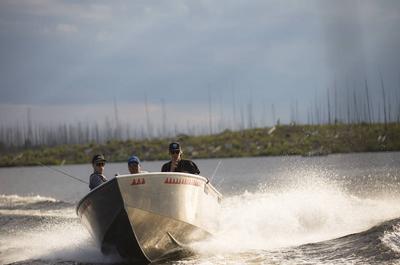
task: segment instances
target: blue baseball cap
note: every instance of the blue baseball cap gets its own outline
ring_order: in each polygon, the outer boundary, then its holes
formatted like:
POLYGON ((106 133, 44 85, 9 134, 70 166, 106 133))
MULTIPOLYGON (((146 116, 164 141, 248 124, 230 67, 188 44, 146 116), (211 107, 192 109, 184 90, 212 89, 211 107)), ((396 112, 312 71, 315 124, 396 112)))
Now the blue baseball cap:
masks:
POLYGON ((138 157, 136 156, 131 156, 128 160, 128 165, 131 164, 135 164, 139 165, 140 163, 140 161, 138 157))

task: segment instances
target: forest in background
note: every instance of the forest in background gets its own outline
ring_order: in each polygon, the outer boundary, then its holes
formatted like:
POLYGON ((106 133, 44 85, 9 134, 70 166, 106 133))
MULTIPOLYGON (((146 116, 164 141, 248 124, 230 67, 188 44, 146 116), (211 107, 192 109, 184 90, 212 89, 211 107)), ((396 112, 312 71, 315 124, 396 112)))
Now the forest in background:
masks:
POLYGON ((366 124, 370 125, 400 123, 400 87, 386 87, 381 73, 374 81, 347 79, 339 83, 335 81, 332 85, 324 90, 316 90, 313 98, 307 103, 299 103, 296 99, 288 100, 287 105, 278 109, 273 102, 269 104, 264 100, 251 98, 251 92, 249 98, 238 98, 234 89, 225 90, 224 94, 208 90, 208 109, 206 103, 203 112, 194 115, 201 116, 202 123, 198 119, 182 120, 179 116, 169 117, 169 110, 165 101, 161 99, 156 112, 150 108, 146 97, 143 104, 143 112, 135 115, 144 118, 141 123, 132 118, 128 121, 122 121, 119 108, 115 97, 113 103, 113 109, 107 117, 83 121, 51 123, 40 123, 35 121, 35 114, 30 107, 26 107, 26 117, 7 124, 0 121, 0 153, 14 152, 23 149, 35 149, 41 147, 53 147, 67 145, 105 144, 111 141, 145 141, 161 139, 169 139, 182 135, 199 136, 216 135, 225 131, 237 132, 283 124, 294 124, 302 126, 313 125, 355 125, 366 124))
POLYGON ((278 125, 271 127, 258 128, 235 131, 226 130, 220 133, 212 135, 193 136, 181 134, 171 138, 144 139, 136 140, 111 140, 104 143, 69 144, 50 147, 45 146, 26 148, 19 148, 0 154, 0 166, 4 167, 8 166, 49 165, 56 165, 90 163, 93 154, 104 154, 108 162, 124 162, 133 154, 139 156, 141 160, 147 161, 168 159, 168 144, 172 141, 179 141, 183 147, 184 156, 192 159, 201 158, 216 158, 262 156, 271 156, 294 155, 311 156, 326 155, 336 153, 362 152, 395 151, 400 151, 400 123, 376 124, 359 124, 307 125, 278 125))
POLYGON ((208 110, 203 113, 207 118, 205 123, 199 125, 194 121, 186 121, 186 126, 180 127, 170 121, 165 102, 161 102, 161 121, 155 120, 145 100, 144 109, 145 124, 130 123, 122 124, 118 114, 118 106, 114 98, 114 117, 105 119, 104 124, 84 122, 78 122, 71 124, 46 125, 33 122, 31 108, 26 108, 26 120, 11 126, 0 125, 0 166, 20 166, 46 164, 54 165, 87 163, 94 154, 102 153, 112 162, 126 161, 131 154, 137 155, 143 160, 163 160, 168 158, 167 148, 170 141, 178 141, 182 143, 186 157, 199 158, 293 155, 313 156, 335 153, 389 151, 400 151, 400 90, 393 87, 386 89, 382 74, 372 87, 367 80, 352 83, 345 81, 340 87, 335 83, 319 95, 315 95, 306 109, 300 109, 297 101, 293 101, 288 108, 290 117, 283 122, 282 113, 276 110, 274 104, 255 106, 254 100, 237 99, 232 88, 231 93, 231 111, 225 115, 222 108, 222 93, 219 102, 209 90, 208 110))

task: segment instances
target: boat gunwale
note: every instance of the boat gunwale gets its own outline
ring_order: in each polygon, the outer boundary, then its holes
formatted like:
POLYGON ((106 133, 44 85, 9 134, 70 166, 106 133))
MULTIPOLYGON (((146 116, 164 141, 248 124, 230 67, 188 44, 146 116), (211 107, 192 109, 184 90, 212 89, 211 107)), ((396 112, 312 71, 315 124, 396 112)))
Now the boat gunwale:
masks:
POLYGON ((172 174, 177 176, 195 178, 201 180, 213 190, 216 194, 216 195, 222 199, 222 195, 210 182, 208 178, 203 176, 189 173, 181 172, 145 172, 147 173, 130 174, 126 174, 118 175, 117 174, 115 178, 126 177, 132 177, 130 176, 139 177, 143 177, 155 175, 163 175, 167 176, 172 174))
POLYGON ((92 194, 98 192, 108 185, 111 185, 114 181, 118 181, 119 178, 138 177, 148 177, 156 175, 163 175, 167 176, 172 174, 177 176, 195 178, 205 182, 206 185, 213 190, 213 192, 217 195, 219 200, 223 198, 220 192, 210 183, 209 179, 200 175, 193 174, 180 172, 145 172, 147 173, 129 174, 117 175, 93 189, 88 193, 77 203, 76 209, 76 213, 79 217, 79 209, 84 200, 92 194))
POLYGON ((76 213, 79 217, 79 213, 78 212, 81 205, 87 198, 87 197, 91 196, 91 194, 98 192, 104 188, 105 187, 112 184, 114 182, 118 180, 115 178, 111 178, 111 179, 105 182, 91 190, 81 199, 78 202, 76 208, 76 213))

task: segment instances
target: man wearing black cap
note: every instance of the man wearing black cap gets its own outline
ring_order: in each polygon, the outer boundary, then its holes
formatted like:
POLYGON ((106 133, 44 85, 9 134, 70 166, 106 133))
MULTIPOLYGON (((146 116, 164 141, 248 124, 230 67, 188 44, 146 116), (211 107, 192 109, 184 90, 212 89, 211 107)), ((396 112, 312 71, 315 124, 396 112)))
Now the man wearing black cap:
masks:
POLYGON ((171 159, 172 160, 168 162, 163 165, 161 171, 164 172, 184 172, 194 174, 200 174, 200 172, 197 166, 193 161, 189 160, 185 160, 181 158, 182 152, 179 143, 174 142, 169 145, 169 152, 171 159))
POLYGON ((91 190, 98 186, 107 181, 107 179, 104 175, 104 169, 106 160, 105 159, 103 155, 95 155, 92 159, 92 164, 94 171, 95 172, 90 175, 90 180, 89 187, 91 190))

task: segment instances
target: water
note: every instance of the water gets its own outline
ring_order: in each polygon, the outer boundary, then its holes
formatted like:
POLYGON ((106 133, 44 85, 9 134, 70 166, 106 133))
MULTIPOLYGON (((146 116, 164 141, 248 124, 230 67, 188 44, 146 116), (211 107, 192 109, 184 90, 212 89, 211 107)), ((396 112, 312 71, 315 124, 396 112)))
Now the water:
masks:
MULTIPOLYGON (((177 259, 162 262, 161 264, 391 264, 400 264, 400 152, 372 153, 333 155, 322 157, 274 157, 195 160, 204 176, 210 176, 221 160, 221 164, 212 181, 224 196, 219 217, 220 228, 217 234, 206 241, 194 243, 190 255, 186 253, 177 259)), ((77 218, 75 212, 76 202, 88 192, 88 186, 45 167, 0 168, 0 238, 0 264, 67 264, 124 264, 123 260, 114 256, 103 256, 77 218)), ((90 165, 70 165, 56 168, 87 181, 91 170, 90 165)), ((112 176, 116 173, 127 173, 126 163, 110 163, 106 165, 106 176, 112 176)), ((144 170, 155 171, 160 169, 162 162, 143 162, 144 170)))

